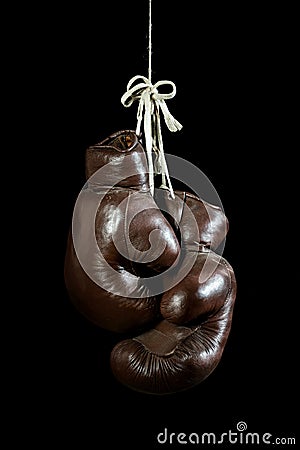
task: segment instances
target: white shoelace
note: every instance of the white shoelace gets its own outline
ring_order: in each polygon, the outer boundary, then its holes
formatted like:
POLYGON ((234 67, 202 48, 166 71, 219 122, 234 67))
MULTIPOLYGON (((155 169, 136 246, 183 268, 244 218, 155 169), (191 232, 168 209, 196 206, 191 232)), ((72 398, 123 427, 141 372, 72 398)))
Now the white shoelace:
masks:
POLYGON ((130 107, 134 101, 139 100, 139 104, 137 114, 137 123, 136 132, 139 137, 142 123, 144 118, 144 133, 149 169, 149 177, 150 191, 153 196, 154 192, 154 175, 158 174, 162 174, 162 188, 169 189, 172 198, 175 198, 165 157, 161 130, 160 117, 160 110, 162 111, 166 125, 171 132, 175 132, 182 129, 182 125, 172 116, 166 104, 165 100, 173 98, 176 94, 176 87, 173 82, 166 80, 159 81, 153 85, 149 79, 140 75, 136 75, 130 80, 127 86, 127 90, 121 99, 121 103, 126 107, 130 107), (173 89, 168 93, 160 93, 157 87, 170 85, 173 89), (155 162, 153 162, 153 151, 156 157, 155 162), (137 80, 143 80, 136 84, 137 80))

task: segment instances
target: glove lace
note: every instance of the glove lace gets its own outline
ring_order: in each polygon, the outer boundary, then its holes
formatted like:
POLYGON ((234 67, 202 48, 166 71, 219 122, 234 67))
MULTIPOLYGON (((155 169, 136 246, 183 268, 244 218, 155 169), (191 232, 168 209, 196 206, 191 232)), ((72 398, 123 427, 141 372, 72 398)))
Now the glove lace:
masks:
POLYGON ((160 111, 162 112, 166 125, 171 132, 175 132, 182 129, 182 125, 172 116, 166 104, 165 100, 173 98, 176 94, 176 85, 171 81, 165 80, 159 81, 153 85, 149 79, 140 75, 136 75, 128 81, 127 90, 121 98, 121 103, 126 107, 130 107, 134 101, 139 101, 137 116, 137 122, 136 133, 140 136, 142 121, 144 125, 144 131, 146 150, 149 168, 149 177, 150 191, 153 196, 154 192, 154 175, 161 174, 162 178, 162 183, 161 188, 169 189, 172 198, 175 198, 165 157, 162 137, 160 117, 160 111), (160 93, 157 87, 169 85, 173 89, 168 93, 160 93), (141 82, 135 83, 139 80, 141 82), (153 157, 154 153, 155 159, 153 157))

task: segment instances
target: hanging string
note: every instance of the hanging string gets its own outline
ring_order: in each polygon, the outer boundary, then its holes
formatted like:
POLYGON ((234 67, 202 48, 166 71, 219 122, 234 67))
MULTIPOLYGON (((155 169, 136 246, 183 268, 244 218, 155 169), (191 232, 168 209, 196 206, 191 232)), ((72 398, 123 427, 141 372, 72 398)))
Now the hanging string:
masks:
POLYGON ((159 81, 153 85, 151 80, 152 70, 152 19, 151 0, 149 0, 149 13, 148 72, 148 78, 140 75, 133 76, 127 86, 127 90, 120 100, 125 107, 130 107, 137 99, 139 102, 137 114, 137 122, 136 133, 140 136, 142 121, 144 122, 144 131, 145 141, 149 170, 149 179, 150 191, 153 196, 154 192, 154 175, 161 174, 162 180, 161 188, 168 189, 172 197, 175 198, 164 153, 160 119, 160 111, 162 112, 166 125, 171 132, 175 132, 181 130, 182 126, 170 113, 165 101, 172 98, 176 95, 176 85, 171 81, 165 80, 159 81), (168 93, 160 93, 157 88, 164 85, 169 85, 173 89, 168 93), (155 161, 153 161, 153 153, 155 157, 155 161), (139 80, 139 83, 135 83, 139 80))
POLYGON ((148 39, 148 79, 151 84, 152 72, 152 0, 149 0, 149 20, 148 39))

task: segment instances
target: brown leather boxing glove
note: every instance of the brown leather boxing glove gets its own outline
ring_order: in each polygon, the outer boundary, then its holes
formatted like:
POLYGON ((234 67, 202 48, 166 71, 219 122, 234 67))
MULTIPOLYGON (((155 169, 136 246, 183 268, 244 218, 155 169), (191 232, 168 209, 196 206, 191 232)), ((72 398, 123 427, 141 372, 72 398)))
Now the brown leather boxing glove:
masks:
POLYGON ((224 240, 228 227, 227 219, 221 209, 204 202, 192 194, 176 191, 176 200, 171 199, 167 191, 158 191, 157 203, 167 214, 181 242, 181 254, 177 267, 164 276, 167 285, 170 277, 178 278, 178 283, 163 293, 161 301, 161 313, 164 319, 151 329, 131 339, 123 340, 115 346, 111 354, 111 368, 116 378, 122 383, 135 390, 153 394, 168 394, 188 389, 203 381, 215 368, 220 360, 230 331, 234 304, 236 296, 236 282, 233 270, 226 260, 213 251, 224 240), (194 259, 192 269, 183 277, 178 275, 189 262, 190 258, 194 259), (191 221, 191 213, 195 221, 191 221))
POLYGON ((77 200, 74 210, 72 228, 68 240, 64 267, 65 283, 71 299, 79 311, 92 322, 105 329, 121 333, 141 329, 161 317, 159 310, 160 306, 158 297, 160 280, 155 284, 151 283, 149 277, 159 278, 159 274, 163 272, 174 264, 180 252, 180 247, 172 227, 159 209, 149 191, 147 158, 142 145, 134 131, 124 130, 113 134, 98 144, 87 149, 86 154, 86 176, 88 180, 77 200))

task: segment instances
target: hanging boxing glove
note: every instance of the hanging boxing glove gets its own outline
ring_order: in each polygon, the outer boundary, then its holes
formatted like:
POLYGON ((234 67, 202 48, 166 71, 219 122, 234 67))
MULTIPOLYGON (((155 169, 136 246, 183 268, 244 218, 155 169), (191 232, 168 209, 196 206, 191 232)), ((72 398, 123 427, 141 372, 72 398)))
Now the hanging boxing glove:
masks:
POLYGON ((178 278, 178 283, 166 291, 162 296, 160 309, 164 319, 151 329, 131 339, 123 340, 115 346, 111 354, 111 368, 116 378, 122 383, 135 390, 153 394, 168 394, 188 389, 202 382, 215 368, 220 360, 230 331, 234 304, 236 295, 236 282, 233 270, 226 260, 214 252, 225 237, 228 227, 228 222, 221 209, 202 201, 193 195, 177 191, 175 200, 171 199, 168 191, 161 191, 157 201, 167 214, 181 240, 181 256, 178 264, 170 274, 166 274, 165 279, 166 287, 169 282, 169 277, 178 278), (194 262, 192 268, 185 277, 177 276, 188 263, 191 257, 194 262), (197 226, 190 220, 191 212, 194 217, 197 226))
POLYGON ((86 176, 88 180, 77 199, 74 209, 72 227, 68 240, 64 267, 65 283, 71 299, 79 311, 92 322, 105 329, 117 332, 125 332, 140 329, 160 317, 158 296, 160 280, 155 283, 149 282, 149 277, 159 278, 159 274, 163 272, 174 264, 180 252, 179 243, 172 228, 158 207, 149 191, 147 158, 142 145, 134 131, 125 130, 115 133, 86 151, 86 176))

